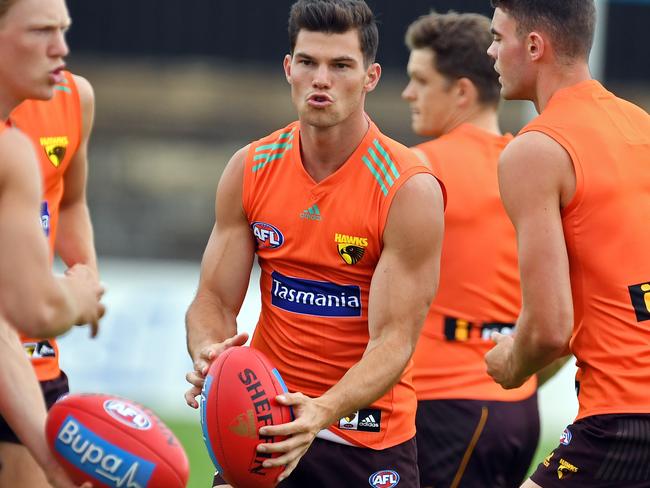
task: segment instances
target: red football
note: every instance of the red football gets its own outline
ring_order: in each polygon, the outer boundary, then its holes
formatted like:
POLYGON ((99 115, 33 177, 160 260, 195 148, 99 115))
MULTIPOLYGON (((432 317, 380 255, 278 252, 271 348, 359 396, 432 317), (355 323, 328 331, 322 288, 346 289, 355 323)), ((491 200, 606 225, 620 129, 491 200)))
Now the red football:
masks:
POLYGON ((134 402, 113 396, 100 394, 74 394, 63 398, 53 405, 47 416, 46 433, 49 446, 65 470, 76 483, 91 481, 94 487, 185 488, 189 477, 189 464, 184 449, 174 435, 153 412, 134 402))
POLYGON ((264 468, 261 464, 272 455, 259 453, 255 448, 261 443, 278 442, 285 437, 265 437, 258 434, 259 428, 266 425, 276 425, 293 421, 293 414, 291 409, 276 402, 275 397, 288 391, 279 373, 260 351, 247 347, 233 347, 228 349, 213 362, 206 377, 201 397, 203 437, 211 458, 222 477, 236 488, 260 488, 273 487, 284 467, 264 468))

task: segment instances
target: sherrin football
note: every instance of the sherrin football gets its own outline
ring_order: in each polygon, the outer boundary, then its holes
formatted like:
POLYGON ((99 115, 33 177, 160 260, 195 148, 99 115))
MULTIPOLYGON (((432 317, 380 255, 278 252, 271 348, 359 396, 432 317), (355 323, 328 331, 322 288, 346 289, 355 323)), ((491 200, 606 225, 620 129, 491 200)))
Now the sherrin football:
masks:
POLYGON ((53 405, 48 414, 46 425, 46 435, 50 449, 74 482, 79 483, 90 481, 94 487, 169 488, 185 488, 189 477, 189 464, 184 449, 174 435, 153 412, 134 402, 113 396, 98 394, 74 394, 65 397, 53 405))
POLYGON ((260 443, 279 442, 286 437, 259 436, 258 430, 265 425, 276 425, 293 421, 292 409, 279 403, 274 399, 278 395, 288 391, 280 375, 263 353, 253 348, 243 346, 230 348, 216 358, 208 371, 201 396, 201 421, 205 444, 218 472, 235 488, 265 488, 274 486, 284 467, 265 468, 261 465, 265 460, 278 455, 258 453, 256 449, 260 443))

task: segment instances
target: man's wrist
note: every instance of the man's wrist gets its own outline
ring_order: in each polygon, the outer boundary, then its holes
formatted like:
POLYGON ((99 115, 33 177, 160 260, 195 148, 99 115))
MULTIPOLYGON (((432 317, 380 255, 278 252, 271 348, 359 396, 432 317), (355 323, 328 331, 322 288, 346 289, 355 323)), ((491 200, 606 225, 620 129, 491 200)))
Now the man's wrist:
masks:
POLYGON ((313 399, 314 403, 317 405, 319 413, 322 419, 319 431, 320 430, 329 428, 332 425, 336 424, 341 417, 345 415, 345 413, 341 413, 337 407, 341 403, 336 401, 337 400, 326 393, 324 395, 313 399))

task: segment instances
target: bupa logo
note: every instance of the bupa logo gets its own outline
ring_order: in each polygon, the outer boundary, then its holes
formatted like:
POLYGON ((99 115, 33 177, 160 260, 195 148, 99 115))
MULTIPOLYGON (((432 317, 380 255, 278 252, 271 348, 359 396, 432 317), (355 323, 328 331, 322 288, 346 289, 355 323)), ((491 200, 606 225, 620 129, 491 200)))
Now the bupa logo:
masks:
POLYGON ((560 441, 561 444, 567 446, 571 443, 572 438, 572 434, 568 428, 565 428, 565 429, 561 436, 560 441))
POLYGON ((369 478, 369 482, 370 486, 377 488, 391 488, 397 486, 399 482, 400 478, 399 474, 395 471, 391 470, 384 470, 373 473, 369 478))
POLYGON ((284 236, 278 228, 268 223, 256 221, 251 224, 252 231, 257 240, 258 248, 261 249, 276 249, 282 246, 284 242, 284 236))
POLYGON ((91 431, 69 414, 58 432, 55 441, 55 449, 61 456, 74 466, 107 486, 118 488, 146 488, 155 468, 155 464, 128 452, 108 442, 91 431))
POLYGON ((152 423, 150 417, 140 409, 132 404, 123 400, 115 399, 104 401, 104 409, 111 417, 128 426, 140 430, 147 430, 152 427, 152 423))

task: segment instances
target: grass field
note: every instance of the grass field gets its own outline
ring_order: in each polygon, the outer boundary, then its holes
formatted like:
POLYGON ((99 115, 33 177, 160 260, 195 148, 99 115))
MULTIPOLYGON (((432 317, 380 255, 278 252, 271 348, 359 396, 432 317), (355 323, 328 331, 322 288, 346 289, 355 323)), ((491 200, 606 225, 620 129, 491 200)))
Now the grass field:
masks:
MULTIPOLYGON (((213 476, 214 468, 205 448, 202 438, 201 429, 199 424, 186 421, 181 421, 165 419, 165 423, 171 428, 184 446, 190 461, 191 474, 188 488, 210 488, 213 476)), ((557 446, 557 439, 542 440, 539 446, 532 464, 530 468, 534 468, 551 450, 557 446)))

